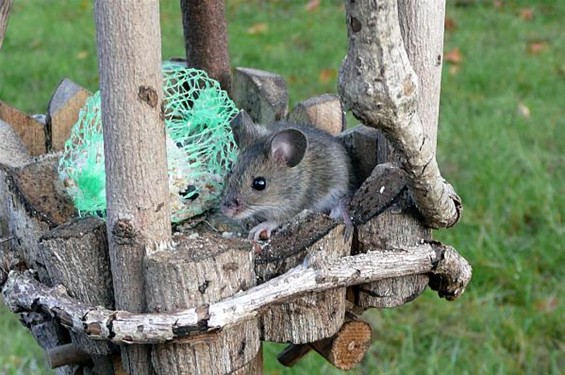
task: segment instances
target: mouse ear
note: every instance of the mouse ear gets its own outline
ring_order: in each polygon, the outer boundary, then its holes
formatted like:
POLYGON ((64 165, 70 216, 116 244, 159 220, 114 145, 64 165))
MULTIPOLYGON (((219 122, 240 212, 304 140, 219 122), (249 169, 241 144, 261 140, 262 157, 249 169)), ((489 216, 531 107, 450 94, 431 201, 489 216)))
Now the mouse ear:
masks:
POLYGON ((234 138, 235 142, 240 149, 250 144, 260 136, 260 132, 257 125, 255 125, 253 121, 249 115, 245 110, 241 110, 231 121, 230 124, 234 138))
POLYGON ((271 157, 276 161, 285 164, 290 167, 293 167, 300 163, 304 156, 307 146, 307 139, 304 133, 296 129, 285 129, 275 134, 271 142, 271 157))

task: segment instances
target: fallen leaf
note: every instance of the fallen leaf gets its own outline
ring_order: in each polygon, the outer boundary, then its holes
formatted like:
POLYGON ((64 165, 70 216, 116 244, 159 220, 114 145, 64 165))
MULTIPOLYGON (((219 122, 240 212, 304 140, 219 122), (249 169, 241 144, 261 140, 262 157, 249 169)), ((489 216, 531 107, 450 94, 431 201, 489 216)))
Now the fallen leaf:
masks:
POLYGON ((493 2, 493 6, 498 9, 503 7, 504 6, 504 2, 500 0, 494 0, 493 2))
POLYGON ((459 65, 462 61, 463 60, 463 56, 459 48, 456 47, 449 51, 444 54, 444 61, 455 65, 459 65))
POLYGON ((528 43, 527 52, 532 55, 537 55, 542 53, 546 51, 549 47, 548 43, 543 41, 536 41, 528 43))
POLYGON ((321 70, 319 76, 319 81, 322 83, 326 83, 333 79, 337 78, 337 70, 334 68, 327 68, 321 70))
POLYGON ((559 306, 559 301, 556 296, 552 296, 546 299, 540 300, 539 300, 534 303, 535 309, 540 312, 550 313, 557 309, 559 306))
POLYGON ((520 11, 520 19, 521 19, 525 21, 532 21, 534 18, 534 9, 530 7, 526 8, 525 8, 520 11))
POLYGON ((88 56, 89 55, 87 50, 83 50, 78 53, 76 57, 78 58, 76 59, 82 60, 86 59, 88 56))
POLYGON ((450 65, 448 70, 449 74, 453 76, 457 74, 460 70, 460 66, 458 65, 450 65))
POLYGON ((306 11, 310 12, 314 11, 318 9, 321 3, 321 0, 310 0, 305 7, 306 11))
POLYGON ((522 102, 520 102, 517 107, 517 111, 520 116, 527 119, 531 117, 531 112, 528 106, 522 102))
POLYGON ((452 31, 456 30, 457 26, 456 22, 455 21, 452 17, 447 17, 449 16, 445 17, 444 26, 445 30, 448 31, 452 31))
POLYGON ((253 35, 263 34, 267 32, 268 28, 268 27, 267 23, 257 23, 248 28, 247 31, 248 34, 253 35))

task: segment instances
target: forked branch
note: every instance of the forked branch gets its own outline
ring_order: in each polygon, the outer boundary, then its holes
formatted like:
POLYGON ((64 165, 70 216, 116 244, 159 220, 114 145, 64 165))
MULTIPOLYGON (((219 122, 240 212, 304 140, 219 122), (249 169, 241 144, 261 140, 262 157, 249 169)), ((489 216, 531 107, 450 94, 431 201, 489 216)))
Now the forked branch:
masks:
POLYGON ((424 216, 426 224, 433 228, 449 227, 455 225, 460 217, 462 208, 460 199, 451 185, 442 178, 435 156, 435 141, 424 128, 417 110, 418 80, 407 55, 401 34, 396 0, 375 1, 371 0, 346 1, 346 12, 349 43, 349 51, 339 73, 339 87, 341 98, 354 115, 366 125, 381 129, 401 155, 403 168, 407 174, 409 184, 417 206, 424 216))

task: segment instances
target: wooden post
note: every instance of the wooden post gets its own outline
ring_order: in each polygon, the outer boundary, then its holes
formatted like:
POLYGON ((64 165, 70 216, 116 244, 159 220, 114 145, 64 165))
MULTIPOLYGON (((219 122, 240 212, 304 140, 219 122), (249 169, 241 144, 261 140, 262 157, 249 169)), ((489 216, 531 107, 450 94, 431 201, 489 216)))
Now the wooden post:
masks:
POLYGON ((9 15, 11 7, 13 0, 0 0, 0 49, 1 49, 3 42, 8 23, 9 15))
MULTIPOLYGON (((104 137, 107 203, 107 230, 116 308, 140 313, 146 309, 143 270, 143 260, 147 252, 166 247, 171 238, 170 217, 164 123, 159 14, 159 2, 155 0, 138 1, 130 0, 103 1, 96 0, 94 8, 97 34, 97 45, 100 77, 101 109, 104 137)), ((122 347, 122 359, 125 370, 131 374, 152 374, 149 348, 141 346, 122 347)))
POLYGON ((224 0, 180 0, 182 14, 187 62, 188 67, 200 69, 206 71, 210 77, 219 81, 221 87, 229 93, 231 89, 230 60, 229 58, 227 28, 225 17, 225 7, 224 0))
MULTIPOLYGON (((63 285, 72 296, 83 302, 108 308, 113 308, 114 304, 112 285, 112 277, 110 271, 110 262, 108 258, 107 240, 105 223, 101 219, 90 217, 92 218, 79 218, 59 226, 52 230, 41 238, 39 246, 44 258, 47 271, 53 285, 63 285)), ((90 355, 93 363, 99 368, 112 368, 111 354, 115 351, 115 347, 109 343, 91 340, 85 334, 70 331, 70 335, 77 350, 81 349, 90 355)))
MULTIPOLYGON (((148 310, 158 312, 174 312, 184 308, 204 306, 237 294, 255 285, 256 277, 253 271, 253 248, 247 241, 223 238, 219 236, 203 234, 196 236, 175 236, 174 251, 164 251, 156 252, 146 257, 145 266, 147 285, 152 285, 147 290, 148 310), (176 284, 171 286, 173 279, 176 284)), ((260 347, 259 332, 257 319, 252 319, 232 325, 216 332, 200 334, 183 343, 167 343, 153 346, 152 359, 157 374, 197 374, 201 375, 230 374, 241 368, 247 368, 244 374, 255 374, 246 365, 255 363, 254 359, 260 347)), ((206 317, 205 309, 200 308, 201 316, 206 317)))

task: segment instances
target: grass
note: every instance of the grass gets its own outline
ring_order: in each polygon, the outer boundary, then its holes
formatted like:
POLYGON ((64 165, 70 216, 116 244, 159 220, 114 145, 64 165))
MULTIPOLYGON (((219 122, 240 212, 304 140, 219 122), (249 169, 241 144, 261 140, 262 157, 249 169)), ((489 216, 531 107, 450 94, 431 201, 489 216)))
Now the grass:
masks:
MULTIPOLYGON (((455 185, 465 204, 464 220, 455 228, 435 233, 437 238, 456 247, 474 266, 473 279, 466 293, 456 302, 441 301, 429 290, 412 303, 396 309, 372 311, 364 315, 374 326, 374 342, 362 365, 350 374, 559 374, 565 372, 564 256, 565 168, 565 35, 562 31, 565 3, 558 1, 523 1, 506 1, 501 8, 488 1, 475 1, 462 8, 449 1, 447 15, 457 25, 446 32, 445 51, 460 48, 461 63, 444 63, 438 157, 444 176, 455 185), (523 12, 531 7, 533 19, 523 12)), ((320 93, 335 92, 337 69, 347 49, 342 1, 325 1, 313 13, 305 10, 306 1, 272 1, 230 0, 227 5, 232 65, 254 67, 279 73, 287 79, 292 103, 320 93)), ((0 99, 31 113, 43 112, 58 81, 67 76, 90 90, 97 90, 97 72, 94 28, 90 1, 20 1, 14 3, 7 36, 0 54, 0 99)), ((47 373, 41 352, 12 315, 0 309, 0 329, 11 334, 0 337, 0 373, 16 374, 47 373)), ((183 55, 182 31, 177 2, 162 2, 163 58, 183 55)), ((268 343, 265 358, 267 374, 339 373, 312 353, 291 371, 280 367, 273 358, 282 346, 268 343)))

